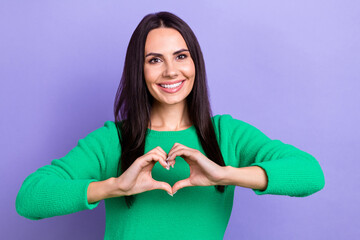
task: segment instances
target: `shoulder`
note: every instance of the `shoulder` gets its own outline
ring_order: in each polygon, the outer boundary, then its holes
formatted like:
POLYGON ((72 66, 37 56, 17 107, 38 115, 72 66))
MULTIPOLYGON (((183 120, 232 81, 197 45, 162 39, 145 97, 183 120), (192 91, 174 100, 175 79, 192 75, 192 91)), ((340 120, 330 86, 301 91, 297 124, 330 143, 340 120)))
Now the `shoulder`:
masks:
POLYGON ((239 135, 258 134, 263 134, 261 130, 249 123, 243 120, 238 119, 234 117, 230 114, 217 114, 212 117, 212 120, 215 131, 219 134, 239 135))
POLYGON ((229 128, 242 126, 240 127, 246 127, 251 124, 246 122, 239 119, 235 118, 230 114, 218 114, 216 115, 215 115, 211 118, 214 126, 216 128, 229 128))
POLYGON ((113 121, 108 120, 103 123, 102 126, 100 126, 91 132, 87 134, 86 139, 91 139, 100 142, 116 141, 117 137, 118 137, 117 132, 117 130, 115 122, 113 121))
POLYGON ((116 132, 116 126, 114 121, 107 120, 100 126, 90 133, 88 134, 93 135, 105 135, 112 134, 115 130, 116 132))
POLYGON ((104 129, 105 127, 108 131, 112 131, 116 130, 116 125, 114 121, 108 120, 107 122, 106 120, 103 126, 104 129))
POLYGON ((120 132, 118 132, 117 124, 118 126, 122 123, 120 122, 121 123, 116 123, 113 121, 107 120, 109 121, 105 121, 104 126, 101 128, 109 135, 107 136, 115 138, 114 137, 117 139, 118 138, 118 134, 120 134, 120 132))

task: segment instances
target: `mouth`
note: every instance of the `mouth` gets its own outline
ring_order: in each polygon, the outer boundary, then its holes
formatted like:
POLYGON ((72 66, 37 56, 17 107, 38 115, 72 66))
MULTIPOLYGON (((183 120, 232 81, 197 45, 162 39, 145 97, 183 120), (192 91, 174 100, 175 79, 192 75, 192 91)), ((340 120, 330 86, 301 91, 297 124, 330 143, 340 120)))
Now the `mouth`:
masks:
POLYGON ((166 87, 165 85, 171 86, 175 84, 177 84, 181 82, 186 80, 187 79, 183 79, 181 80, 171 81, 159 83, 158 85, 163 85, 161 86, 166 87))
POLYGON ((179 91, 182 87, 183 86, 186 79, 182 79, 184 80, 180 80, 172 82, 167 82, 159 84, 157 84, 160 88, 162 90, 165 92, 170 93, 174 93, 179 91))

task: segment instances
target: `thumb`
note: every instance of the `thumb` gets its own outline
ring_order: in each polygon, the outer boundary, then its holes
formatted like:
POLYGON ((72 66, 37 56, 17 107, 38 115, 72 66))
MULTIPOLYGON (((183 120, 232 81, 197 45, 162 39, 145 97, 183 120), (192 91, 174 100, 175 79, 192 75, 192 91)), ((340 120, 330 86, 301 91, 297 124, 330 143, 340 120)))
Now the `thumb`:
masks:
POLYGON ((172 192, 175 193, 180 189, 186 187, 192 186, 190 182, 189 178, 185 179, 179 181, 174 184, 172 188, 172 192))
POLYGON ((172 195, 172 188, 169 184, 165 182, 159 181, 154 180, 154 188, 152 189, 157 189, 166 190, 164 191, 168 192, 168 194, 172 195))

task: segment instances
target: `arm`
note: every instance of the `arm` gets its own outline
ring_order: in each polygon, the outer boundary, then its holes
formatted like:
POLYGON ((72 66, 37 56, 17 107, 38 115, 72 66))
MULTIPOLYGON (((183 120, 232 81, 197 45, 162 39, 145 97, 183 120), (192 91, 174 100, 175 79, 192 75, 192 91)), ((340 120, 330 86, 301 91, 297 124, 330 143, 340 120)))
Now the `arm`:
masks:
POLYGON ((98 206, 99 201, 88 203, 88 188, 91 183, 103 180, 103 174, 106 167, 106 153, 110 145, 109 144, 112 139, 112 134, 114 130, 116 135, 116 128, 113 122, 107 121, 104 126, 90 133, 84 138, 79 140, 77 146, 72 149, 62 158, 53 160, 50 165, 46 165, 38 169, 27 177, 24 181, 17 195, 15 204, 17 213, 26 218, 33 220, 37 220, 50 217, 68 214, 88 209, 92 209, 98 206))
POLYGON ((91 182, 88 187, 87 190, 87 200, 89 204, 95 203, 107 198, 109 198, 111 190, 112 192, 113 190, 111 180, 111 178, 108 179, 103 181, 91 182))
POLYGON ((235 157, 239 160, 238 169, 230 169, 225 181, 235 183, 235 185, 251 187, 257 195, 269 194, 280 195, 286 195, 296 197, 304 197, 321 190, 325 184, 324 174, 317 160, 311 155, 289 144, 285 144, 279 140, 272 140, 254 126, 240 120, 232 118, 230 115, 225 115, 226 120, 229 125, 231 142, 235 151, 235 157), (260 167, 263 171, 259 170, 260 167))
POLYGON ((126 192, 121 189, 119 183, 119 178, 112 177, 108 179, 107 180, 95 182, 91 182, 87 190, 87 200, 89 204, 98 202, 101 200, 109 198, 124 196, 126 195, 126 192))
POLYGON ((218 184, 223 185, 234 185, 247 188, 256 189, 263 191, 267 188, 268 180, 266 172, 261 167, 255 166, 246 167, 238 168, 230 166, 226 166, 225 169, 224 173, 224 177, 221 183, 218 184))

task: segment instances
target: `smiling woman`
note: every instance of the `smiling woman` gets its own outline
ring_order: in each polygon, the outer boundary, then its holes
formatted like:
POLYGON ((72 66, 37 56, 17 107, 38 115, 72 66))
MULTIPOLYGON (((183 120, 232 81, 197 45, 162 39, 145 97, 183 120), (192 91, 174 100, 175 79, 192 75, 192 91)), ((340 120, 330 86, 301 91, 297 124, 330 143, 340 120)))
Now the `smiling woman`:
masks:
POLYGON ((115 121, 106 121, 103 126, 90 133, 62 158, 53 160, 51 164, 40 168, 25 179, 16 198, 16 209, 19 215, 35 220, 68 214, 83 210, 96 208, 101 200, 105 200, 106 212, 106 226, 104 239, 208 239, 223 239, 232 210, 235 186, 250 188, 258 195, 269 194, 303 197, 308 196, 322 189, 325 183, 323 172, 317 160, 311 155, 291 145, 269 138, 257 128, 228 114, 212 115, 209 101, 204 61, 198 41, 189 26, 180 18, 170 12, 158 12, 144 17, 135 30, 130 40, 126 55, 123 73, 115 99, 114 110, 115 121))
MULTIPOLYGON (((132 166, 135 161, 150 149, 146 148, 145 143, 152 144, 147 136, 149 130, 166 132, 173 131, 179 131, 191 128, 197 132, 197 137, 205 154, 220 167, 224 167, 225 163, 217 141, 209 102, 204 60, 200 46, 195 35, 189 26, 177 16, 167 11, 146 15, 135 30, 130 40, 127 51, 123 74, 116 99, 115 108, 115 116, 122 150, 117 175, 119 177, 132 166)), ((170 194, 176 192, 163 182, 152 182, 151 189, 162 188, 170 194)), ((125 198, 128 208, 136 200, 134 194, 127 194, 125 198)), ((166 159, 167 154, 159 143, 160 148, 158 154, 166 159)), ((214 184, 219 192, 224 192, 224 185, 214 184)), ((209 177, 214 179, 222 171, 216 171, 209 177)), ((148 187, 139 191, 151 190, 148 187)), ((174 164, 174 159, 169 163, 174 164)))

